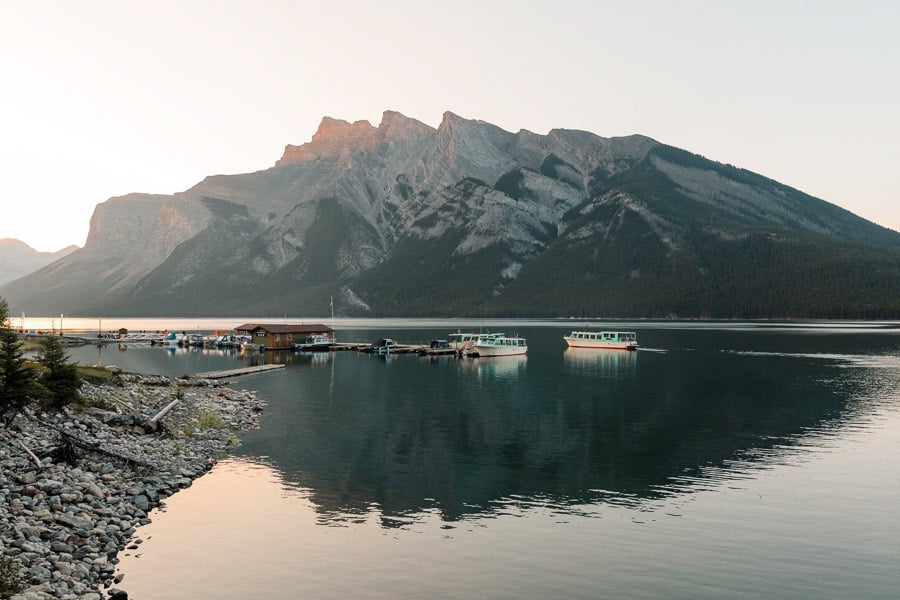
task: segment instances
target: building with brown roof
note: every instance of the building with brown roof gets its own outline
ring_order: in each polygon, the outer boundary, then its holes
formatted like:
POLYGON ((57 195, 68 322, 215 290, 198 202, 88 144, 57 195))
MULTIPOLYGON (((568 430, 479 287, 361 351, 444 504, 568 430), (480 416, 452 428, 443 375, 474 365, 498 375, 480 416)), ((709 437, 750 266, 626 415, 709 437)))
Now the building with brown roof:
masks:
POLYGON ((333 329, 323 324, 294 325, 276 324, 264 324, 248 323, 235 327, 235 334, 240 335, 246 335, 251 336, 252 343, 260 345, 267 350, 273 350, 290 349, 293 343, 304 343, 308 337, 315 335, 325 335, 333 339, 333 329))

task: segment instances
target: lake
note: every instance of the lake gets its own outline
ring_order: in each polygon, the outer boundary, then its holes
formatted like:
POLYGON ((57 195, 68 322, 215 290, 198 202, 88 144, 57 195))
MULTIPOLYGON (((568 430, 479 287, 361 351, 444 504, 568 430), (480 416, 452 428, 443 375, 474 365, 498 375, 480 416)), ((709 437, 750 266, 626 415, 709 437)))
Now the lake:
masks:
MULTIPOLYGON (((314 354, 272 353, 251 357, 226 352, 135 347, 79 347, 69 351, 75 361, 171 375, 230 368, 261 361, 284 362, 288 368, 236 379, 232 387, 254 389, 268 404, 259 429, 243 435, 241 447, 190 488, 171 497, 138 534, 145 542, 121 555, 122 588, 138 599, 286 597, 307 598, 896 598, 900 579, 900 331, 898 323, 592 323, 590 327, 637 331, 638 352, 567 350, 562 335, 585 324, 572 321, 473 322, 472 326, 521 334, 529 340, 528 357, 467 359, 402 356, 378 357, 352 352, 314 354)), ((456 321, 345 321, 337 324, 339 340, 393 339, 422 343, 467 326, 456 321)))

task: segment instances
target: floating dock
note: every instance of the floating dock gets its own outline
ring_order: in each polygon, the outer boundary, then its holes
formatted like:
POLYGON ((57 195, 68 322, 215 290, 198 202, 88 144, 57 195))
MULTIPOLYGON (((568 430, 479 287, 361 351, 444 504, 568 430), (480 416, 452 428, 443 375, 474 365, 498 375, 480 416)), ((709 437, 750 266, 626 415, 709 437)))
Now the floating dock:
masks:
POLYGON ((199 373, 193 375, 196 377, 210 379, 220 379, 245 375, 267 371, 277 369, 281 369, 285 368, 285 364, 268 364, 263 365, 227 370, 199 373))
POLYGON ((460 354, 460 351, 451 347, 440 347, 438 348, 424 347, 425 346, 418 348, 417 353, 424 356, 456 355, 460 354))

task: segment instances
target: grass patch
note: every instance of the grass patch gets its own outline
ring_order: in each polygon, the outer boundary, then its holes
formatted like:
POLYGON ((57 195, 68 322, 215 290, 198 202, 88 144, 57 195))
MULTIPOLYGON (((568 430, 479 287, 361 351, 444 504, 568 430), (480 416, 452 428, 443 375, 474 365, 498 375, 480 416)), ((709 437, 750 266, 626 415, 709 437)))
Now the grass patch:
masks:
POLYGON ((223 423, 221 415, 217 410, 208 410, 200 413, 198 420, 198 428, 202 430, 205 429, 217 429, 222 427, 223 423))
POLYGON ((78 374, 81 379, 93 383, 103 383, 108 381, 115 377, 115 374, 104 367, 92 366, 87 366, 77 365, 76 368, 78 374))

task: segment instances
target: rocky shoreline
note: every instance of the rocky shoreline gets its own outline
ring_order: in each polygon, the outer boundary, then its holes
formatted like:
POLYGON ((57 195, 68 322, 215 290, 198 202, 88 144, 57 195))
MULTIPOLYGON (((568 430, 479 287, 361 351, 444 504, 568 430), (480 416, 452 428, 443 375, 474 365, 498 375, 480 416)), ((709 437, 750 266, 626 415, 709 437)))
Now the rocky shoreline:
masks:
POLYGON ((106 383, 83 383, 80 394, 94 407, 81 411, 71 408, 62 413, 22 412, 9 428, 0 428, 0 556, 19 576, 22 591, 10 597, 14 600, 94 600, 127 598, 127 592, 116 588, 122 577, 115 575, 118 552, 142 542, 134 537, 139 526, 149 523, 148 513, 170 495, 186 487, 238 444, 237 433, 258 426, 258 415, 263 406, 252 391, 229 389, 211 381, 118 373, 106 383), (177 403, 155 424, 149 420, 177 399, 177 403))

